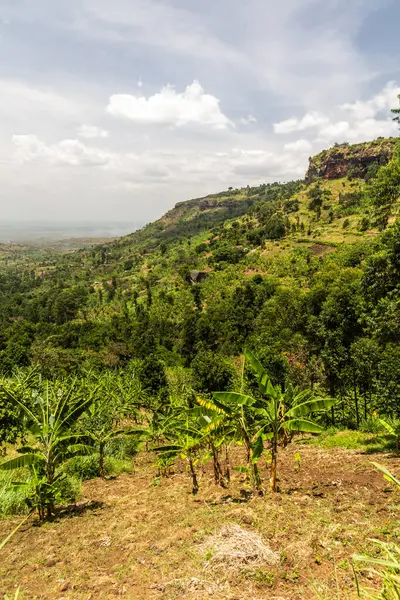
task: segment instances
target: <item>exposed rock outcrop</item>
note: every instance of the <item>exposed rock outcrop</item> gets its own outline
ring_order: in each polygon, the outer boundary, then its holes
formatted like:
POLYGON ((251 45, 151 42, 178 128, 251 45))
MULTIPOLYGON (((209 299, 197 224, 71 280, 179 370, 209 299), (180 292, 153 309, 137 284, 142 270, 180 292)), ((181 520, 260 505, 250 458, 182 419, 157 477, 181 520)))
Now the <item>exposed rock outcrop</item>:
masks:
POLYGON ((353 175, 354 177, 365 178, 371 165, 381 165, 387 163, 393 156, 397 139, 393 138, 386 139, 382 138, 370 142, 352 145, 343 144, 337 145, 329 150, 325 150, 310 159, 309 167, 306 176, 306 181, 309 182, 319 178, 330 179, 336 179, 353 175))
POLYGON ((186 281, 191 284, 201 283, 205 281, 209 275, 208 272, 195 270, 191 270, 187 275, 186 277, 186 281))

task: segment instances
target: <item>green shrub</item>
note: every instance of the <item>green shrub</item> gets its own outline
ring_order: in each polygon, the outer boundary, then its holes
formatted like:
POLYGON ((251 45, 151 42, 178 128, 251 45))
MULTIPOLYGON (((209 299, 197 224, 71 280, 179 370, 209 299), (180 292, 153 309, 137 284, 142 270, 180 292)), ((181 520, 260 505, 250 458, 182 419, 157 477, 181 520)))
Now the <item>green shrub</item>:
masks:
POLYGON ((64 467, 64 470, 69 476, 77 478, 83 481, 93 479, 99 476, 99 457, 97 453, 92 455, 88 456, 75 457, 69 460, 64 467))
POLYGON ((81 481, 79 478, 72 476, 67 476, 60 482, 59 489, 61 496, 61 503, 67 503, 74 502, 80 497, 81 491, 81 481))
POLYGON ((126 437, 117 438, 111 439, 107 442, 105 448, 105 452, 107 456, 116 458, 121 460, 133 458, 137 455, 140 445, 140 441, 133 437, 126 436, 126 437))
POLYGON ((16 514, 24 514, 28 512, 28 507, 26 503, 26 499, 28 495, 28 491, 21 487, 22 488, 13 487, 11 482, 27 480, 28 472, 26 469, 22 469, 12 472, 0 472, 0 515, 6 516, 16 514))
MULTIPOLYGON (((64 471, 71 477, 83 481, 93 479, 99 477, 99 455, 97 453, 89 456, 85 456, 75 457, 69 460, 64 467, 64 471)), ((124 472, 131 472, 132 469, 131 462, 123 459, 110 456, 105 456, 105 476, 118 475, 124 472)))
POLYGON ((364 215, 360 221, 358 227, 360 231, 367 231, 370 227, 370 220, 366 217, 364 215))
MULTIPOLYGON (((12 472, 8 471, 0 472, 0 515, 6 516, 18 514, 25 514, 29 511, 27 500, 31 492, 30 488, 14 486, 13 482, 26 482, 29 478, 29 473, 27 469, 22 469, 12 472)), ((73 502, 77 500, 81 491, 81 480, 74 476, 68 476, 60 481, 58 490, 60 495, 60 504, 73 502)))
POLYGON ((383 429, 382 425, 380 422, 379 418, 372 416, 367 419, 362 421, 359 428, 361 432, 368 433, 382 433, 383 429))

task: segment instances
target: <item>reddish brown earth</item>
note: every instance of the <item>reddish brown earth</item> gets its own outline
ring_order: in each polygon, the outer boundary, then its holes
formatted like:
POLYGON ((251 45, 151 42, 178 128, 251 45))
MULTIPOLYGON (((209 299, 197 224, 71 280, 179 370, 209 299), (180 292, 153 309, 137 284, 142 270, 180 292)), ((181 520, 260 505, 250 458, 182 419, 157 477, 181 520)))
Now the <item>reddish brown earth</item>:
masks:
MULTIPOLYGON (((194 498, 190 493, 190 483, 183 464, 170 478, 154 479, 153 458, 147 454, 140 458, 136 473, 108 481, 94 480, 85 484, 84 497, 89 503, 61 516, 55 522, 37 526, 32 522, 22 528, 1 553, 0 576, 0 592, 10 594, 20 585, 23 600, 49 599, 88 600, 125 598, 135 600, 212 599, 251 600, 273 599, 278 600, 356 598, 350 560, 353 553, 374 552, 368 538, 395 539, 400 535, 398 497, 370 462, 370 457, 357 452, 339 449, 325 450, 311 446, 291 445, 281 452, 279 463, 280 493, 250 498, 239 473, 235 472, 230 490, 224 490, 214 485, 210 466, 201 474, 199 495, 194 498), (266 545, 281 555, 279 567, 254 570, 209 572, 205 567, 205 558, 199 550, 202 541, 224 524, 233 522, 262 535, 266 545), (300 471, 296 473, 294 455, 300 452, 300 471)), ((378 460, 396 474, 400 472, 398 460, 390 455, 380 455, 378 460)), ((12 529, 19 519, 7 519, 0 522, 0 540, 12 529)), ((376 585, 376 579, 367 567, 361 574, 361 583, 376 585)))

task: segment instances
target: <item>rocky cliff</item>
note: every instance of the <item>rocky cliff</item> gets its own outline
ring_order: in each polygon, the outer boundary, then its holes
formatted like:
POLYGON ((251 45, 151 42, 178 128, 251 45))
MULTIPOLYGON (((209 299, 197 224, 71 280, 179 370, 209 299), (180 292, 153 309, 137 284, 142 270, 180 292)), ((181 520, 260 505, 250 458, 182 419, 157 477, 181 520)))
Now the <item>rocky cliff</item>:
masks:
POLYGON ((376 140, 369 142, 351 145, 346 144, 336 145, 332 149, 325 150, 310 159, 309 166, 306 176, 306 181, 309 182, 319 178, 328 179, 338 179, 346 176, 362 178, 366 177, 369 169, 374 165, 378 166, 387 163, 393 155, 397 138, 379 138, 376 140))

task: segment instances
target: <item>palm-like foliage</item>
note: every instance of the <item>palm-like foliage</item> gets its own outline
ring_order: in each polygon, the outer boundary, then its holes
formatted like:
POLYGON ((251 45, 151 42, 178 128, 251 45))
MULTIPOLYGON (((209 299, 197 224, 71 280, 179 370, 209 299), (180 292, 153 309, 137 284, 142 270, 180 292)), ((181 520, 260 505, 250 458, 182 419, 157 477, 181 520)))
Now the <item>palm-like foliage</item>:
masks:
MULTIPOLYGON (((335 400, 323 398, 311 398, 308 391, 295 393, 291 386, 284 393, 279 386, 273 386, 269 377, 259 361, 250 351, 246 351, 245 355, 257 380, 261 395, 261 399, 253 403, 254 409, 259 426, 257 437, 271 440, 271 459, 270 490, 276 492, 278 443, 280 437, 287 432, 298 432, 317 433, 322 431, 323 427, 313 421, 310 417, 313 413, 327 410, 335 404, 335 400)), ((263 445, 259 443, 261 453, 263 445)))
POLYGON ((59 484, 63 476, 59 469, 67 457, 83 453, 88 449, 82 442, 82 437, 75 430, 78 421, 82 415, 92 403, 95 389, 91 393, 87 393, 75 383, 53 384, 46 382, 41 389, 34 391, 29 399, 26 393, 21 395, 14 389, 3 387, 3 392, 8 396, 10 400, 18 405, 24 414, 26 431, 35 440, 32 445, 19 448, 20 456, 7 461, 0 464, 0 470, 12 470, 24 467, 29 467, 31 471, 31 483, 34 489, 31 499, 33 507, 37 508, 41 519, 46 515, 48 519, 54 515, 55 503, 59 490, 59 484))
MULTIPOLYGON (((357 586, 360 597, 366 598, 372 600, 398 600, 400 597, 400 547, 393 543, 382 542, 381 540, 373 539, 372 541, 379 549, 383 558, 374 558, 367 556, 355 555, 353 559, 359 562, 366 563, 372 566, 383 567, 381 571, 372 571, 381 578, 383 586, 377 595, 376 590, 366 589, 360 590, 357 581, 357 586)), ((383 473, 384 478, 394 484, 400 490, 400 481, 384 467, 376 462, 371 463, 383 473)))
POLYGON ((314 422, 310 417, 313 413, 327 410, 335 404, 334 400, 322 398, 310 398, 310 392, 303 392, 295 393, 291 387, 284 393, 279 386, 273 386, 271 380, 259 361, 250 351, 246 350, 245 357, 257 380, 260 394, 257 398, 246 394, 234 392, 213 392, 213 402, 200 401, 202 405, 215 412, 217 423, 221 421, 221 415, 236 425, 236 430, 245 444, 249 466, 252 474, 253 485, 257 490, 262 486, 257 466, 257 462, 264 451, 264 440, 271 440, 271 461, 270 490, 276 492, 278 442, 280 437, 286 432, 322 432, 322 426, 314 422))
POLYGON ((204 443, 204 435, 201 424, 200 419, 196 418, 190 411, 178 409, 163 422, 162 436, 166 441, 166 443, 153 449, 157 452, 161 459, 168 460, 180 457, 185 460, 188 464, 192 481, 192 492, 195 496, 198 492, 199 486, 196 469, 196 455, 201 447, 204 443))
POLYGON ((395 419, 390 421, 380 418, 379 421, 389 434, 391 436, 395 438, 396 446, 396 450, 399 451, 400 449, 400 421, 399 419, 395 419))
POLYGON ((255 439, 253 434, 254 430, 252 418, 253 415, 252 406, 255 402, 255 399, 244 394, 233 392, 214 392, 212 395, 212 400, 197 399, 199 404, 208 411, 207 417, 212 421, 212 425, 208 425, 208 430, 214 431, 217 434, 223 430, 232 439, 242 442, 246 449, 247 457, 253 488, 259 490, 261 486, 261 479, 258 471, 257 462, 259 458, 259 441, 255 439))
POLYGON ((122 438, 126 436, 136 436, 139 441, 144 434, 144 429, 136 428, 122 428, 116 427, 121 415, 121 411, 126 407, 118 405, 115 407, 111 405, 110 399, 101 394, 100 396, 97 394, 95 399, 88 407, 81 426, 85 436, 85 440, 91 447, 86 449, 88 453, 95 451, 99 451, 99 474, 104 480, 105 474, 105 452, 106 444, 114 439, 122 438))

